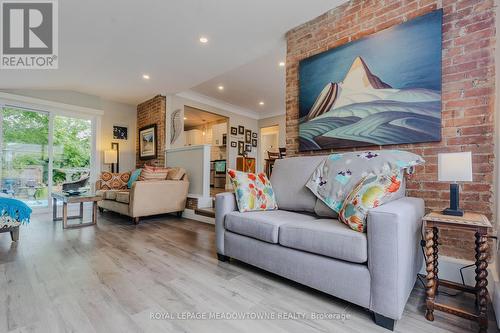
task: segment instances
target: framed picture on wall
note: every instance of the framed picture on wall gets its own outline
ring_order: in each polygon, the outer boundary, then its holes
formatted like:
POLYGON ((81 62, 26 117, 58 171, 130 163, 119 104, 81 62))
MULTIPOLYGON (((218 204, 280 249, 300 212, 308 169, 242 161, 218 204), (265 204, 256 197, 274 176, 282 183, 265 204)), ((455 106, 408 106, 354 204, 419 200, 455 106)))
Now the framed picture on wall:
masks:
POLYGON ((236 148, 237 146, 237 142, 235 141, 231 141, 231 146, 232 148, 236 148))
POLYGON ((139 150, 139 156, 141 160, 145 160, 154 159, 157 157, 157 131, 156 124, 143 127, 139 130, 139 141, 140 145, 139 150))
POLYGON ((253 147, 257 147, 257 139, 252 139, 252 145, 253 147))
POLYGON ((250 144, 246 144, 245 147, 245 152, 251 152, 252 150, 252 145, 250 144))
POLYGON ((243 135, 245 134, 245 130, 244 126, 240 125, 238 127, 238 134, 243 135))
POLYGON ((242 141, 238 141, 238 155, 242 155, 241 156, 245 155, 245 143, 242 141))
POLYGON ((231 135, 235 135, 234 136, 238 134, 238 129, 235 127, 231 127, 230 131, 231 135))
POLYGON ((128 128, 124 126, 120 126, 114 125, 113 128, 113 139, 118 140, 127 140, 128 138, 128 128))
POLYGON ((258 137, 257 132, 253 132, 252 134, 252 138, 257 139, 257 135, 258 137))
POLYGON ((250 144, 251 142, 252 131, 248 129, 245 132, 245 143, 250 144))

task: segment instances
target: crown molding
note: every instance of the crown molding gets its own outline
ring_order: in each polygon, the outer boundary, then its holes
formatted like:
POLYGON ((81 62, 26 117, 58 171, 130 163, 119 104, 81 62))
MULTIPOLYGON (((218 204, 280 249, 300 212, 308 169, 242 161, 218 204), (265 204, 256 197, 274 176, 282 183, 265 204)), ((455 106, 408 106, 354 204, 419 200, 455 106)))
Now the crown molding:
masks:
POLYGON ((188 90, 183 92, 177 93, 176 96, 188 99, 211 106, 217 108, 236 114, 258 120, 264 119, 277 116, 285 115, 285 111, 279 111, 268 114, 263 115, 251 109, 245 108, 226 102, 220 100, 206 95, 195 92, 191 90, 188 90))
POLYGON ((217 108, 233 113, 243 116, 258 120, 261 117, 255 111, 228 103, 193 91, 189 90, 184 92, 178 93, 175 95, 177 96, 188 99, 211 106, 217 108))

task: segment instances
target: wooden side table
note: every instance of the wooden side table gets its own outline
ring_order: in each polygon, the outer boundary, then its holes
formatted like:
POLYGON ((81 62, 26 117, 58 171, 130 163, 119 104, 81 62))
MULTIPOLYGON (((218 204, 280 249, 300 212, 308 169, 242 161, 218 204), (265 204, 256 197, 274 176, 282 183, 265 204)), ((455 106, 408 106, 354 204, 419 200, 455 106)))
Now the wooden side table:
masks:
POLYGON ((53 200, 53 221, 57 221, 62 220, 63 229, 74 228, 78 228, 97 224, 97 202, 102 200, 102 197, 97 195, 93 193, 83 193, 79 195, 75 195, 71 196, 61 192, 52 192, 51 196, 53 200), (92 218, 91 222, 84 223, 81 219, 83 218, 83 206, 84 202, 92 202, 92 218), (79 203, 80 205, 79 215, 73 216, 68 216, 68 205, 73 203, 79 203), (57 217, 57 201, 62 201, 63 205, 62 213, 62 217, 57 217), (69 224, 68 221, 70 219, 80 219, 80 223, 76 224, 69 224))
POLYGON ((426 269, 427 273, 426 280, 426 305, 427 309, 425 317, 430 321, 434 320, 434 310, 438 310, 459 316, 463 318, 475 321, 479 324, 479 333, 486 333, 488 328, 487 310, 488 298, 487 282, 488 250, 487 232, 492 226, 488 220, 484 215, 472 213, 465 213, 463 217, 444 215, 439 212, 433 212, 424 216, 423 221, 425 229, 425 241, 426 269), (440 226, 449 229, 475 231, 476 286, 466 286, 456 283, 438 278, 438 250, 439 230, 440 226), (473 313, 454 307, 439 303, 435 301, 435 295, 440 285, 461 291, 472 293, 476 295, 477 312, 473 313))

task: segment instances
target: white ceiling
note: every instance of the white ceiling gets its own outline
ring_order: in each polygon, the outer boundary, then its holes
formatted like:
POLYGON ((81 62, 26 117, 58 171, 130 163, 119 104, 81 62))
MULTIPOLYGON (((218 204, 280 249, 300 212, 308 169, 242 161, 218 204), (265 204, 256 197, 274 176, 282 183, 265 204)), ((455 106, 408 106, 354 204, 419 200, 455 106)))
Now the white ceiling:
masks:
POLYGON ((145 0, 141 1, 123 0, 59 0, 59 70, 0 70, 0 89, 61 89, 77 91, 131 104, 136 104, 156 94, 176 93, 189 90, 194 87, 195 91, 255 110, 255 100, 262 99, 266 101, 265 112, 274 112, 284 105, 284 70, 277 67, 276 59, 284 57, 284 35, 286 31, 311 19, 340 4, 345 0, 219 0, 215 1, 199 0, 145 0), (213 84, 224 83, 226 90, 222 96, 213 92, 213 84), (209 42, 204 46, 198 41, 201 35, 209 37, 209 42), (148 81, 142 80, 142 73, 148 73, 152 78, 148 81))
POLYGON ((259 117, 268 117, 273 115, 285 113, 285 67, 280 67, 278 62, 286 60, 286 43, 282 41, 268 53, 237 68, 217 76, 191 89, 196 93, 202 94, 247 109, 247 112, 253 112, 257 113, 259 117), (217 87, 221 85, 225 88, 221 92, 217 87), (260 100, 264 102, 263 106, 259 105, 260 100))

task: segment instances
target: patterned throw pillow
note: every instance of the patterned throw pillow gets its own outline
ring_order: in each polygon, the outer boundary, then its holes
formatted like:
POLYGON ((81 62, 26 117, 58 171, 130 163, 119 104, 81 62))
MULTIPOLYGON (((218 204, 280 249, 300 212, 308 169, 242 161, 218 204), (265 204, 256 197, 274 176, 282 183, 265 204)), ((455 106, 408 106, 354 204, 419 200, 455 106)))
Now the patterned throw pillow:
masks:
POLYGON ((234 189, 236 196, 237 205, 240 212, 270 210, 274 210, 278 208, 276 202, 274 192, 271 184, 265 173, 253 174, 255 173, 247 173, 229 169, 228 173, 234 189))
POLYGON ((100 178, 100 190, 116 190, 127 189, 127 184, 129 180, 130 176, 130 172, 120 173, 102 172, 100 178))
POLYGON ((380 150, 376 151, 354 152, 334 154, 327 157, 317 168, 310 178, 306 185, 315 195, 334 211, 339 212, 345 199, 359 181, 371 173, 377 175, 390 173, 394 169, 410 169, 425 162, 420 156, 407 151, 389 150, 380 150))
POLYGON ((142 170, 140 167, 139 169, 137 169, 132 172, 128 182, 127 185, 128 188, 131 189, 134 182, 138 181, 141 174, 142 170))
POLYGON ((144 181, 151 181, 166 180, 168 174, 171 169, 170 168, 154 167, 145 165, 141 172, 141 174, 139 178, 139 180, 144 181))
POLYGON ((184 176, 186 174, 186 170, 184 168, 178 167, 174 167, 170 169, 170 170, 167 177, 168 180, 181 180, 184 176))
POLYGON ((353 189, 346 199, 339 213, 339 220, 347 225, 355 231, 366 232, 366 222, 368 210, 379 206, 383 204, 397 199, 405 195, 399 190, 403 180, 403 174, 398 168, 392 172, 380 175, 370 174, 362 179, 353 189))

